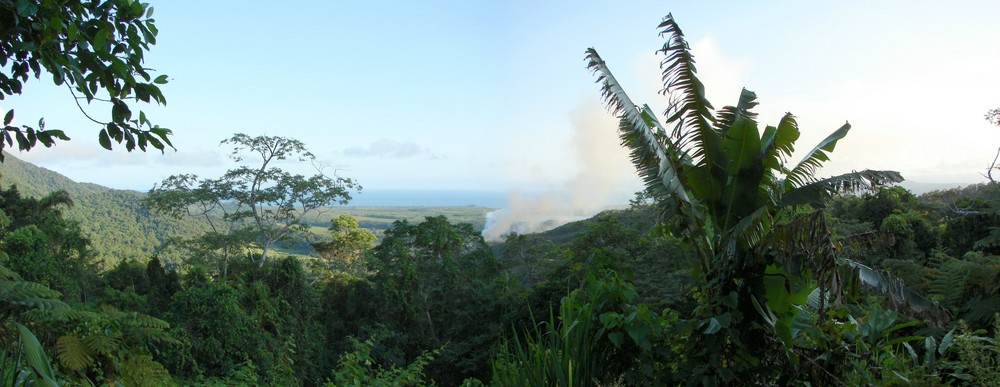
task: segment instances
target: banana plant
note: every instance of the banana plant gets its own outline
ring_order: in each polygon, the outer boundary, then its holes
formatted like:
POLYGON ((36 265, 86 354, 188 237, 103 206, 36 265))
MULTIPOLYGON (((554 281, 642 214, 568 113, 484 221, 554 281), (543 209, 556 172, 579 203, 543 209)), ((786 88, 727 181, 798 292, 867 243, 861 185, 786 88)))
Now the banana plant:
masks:
MULTIPOLYGON (((814 175, 851 128, 847 122, 808 151, 799 162, 790 162, 800 131, 794 115, 787 113, 774 125, 761 128, 752 109, 758 105, 756 94, 743 88, 736 104, 716 110, 705 96, 705 87, 697 77, 694 58, 680 28, 672 16, 668 14, 659 26, 666 41, 660 51, 663 88, 661 93, 669 97, 669 106, 662 121, 648 105, 637 105, 626 93, 597 51, 591 48, 586 51, 587 67, 595 73, 606 105, 619 119, 619 134, 623 145, 630 149, 632 160, 648 191, 662 206, 664 229, 680 237, 692 254, 695 276, 703 283, 705 301, 701 309, 704 332, 714 334, 727 327, 731 333, 723 342, 734 344, 748 351, 739 356, 748 368, 755 367, 766 354, 769 341, 756 331, 766 320, 756 309, 753 300, 771 301, 765 285, 765 269, 792 254, 804 256, 819 284, 830 283, 835 271, 835 255, 826 253, 830 246, 810 246, 794 239, 775 244, 774 239, 829 232, 818 212, 801 221, 790 210, 804 206, 821 207, 828 198, 838 193, 863 191, 904 180, 898 172, 867 170, 821 179, 814 175), (815 251, 792 250, 801 247, 813 247, 815 251)), ((705 372, 727 373, 724 360, 721 366, 705 372)), ((705 349, 704 356, 717 356, 705 349)))

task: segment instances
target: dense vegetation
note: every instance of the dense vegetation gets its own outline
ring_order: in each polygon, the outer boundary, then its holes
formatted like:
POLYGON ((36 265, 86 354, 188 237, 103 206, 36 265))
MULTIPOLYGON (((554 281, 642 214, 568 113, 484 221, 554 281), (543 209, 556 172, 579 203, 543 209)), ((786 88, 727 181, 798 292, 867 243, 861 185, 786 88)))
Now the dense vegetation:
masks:
MULTIPOLYGON (((8 222, 3 230, 4 318, 28 326, 51 357, 54 378, 85 383, 107 381, 194 384, 342 384, 361 383, 457 385, 470 378, 498 384, 553 383, 570 378, 608 383, 645 384, 652 380, 685 382, 690 375, 680 350, 710 326, 686 333, 703 300, 681 240, 654 230, 658 206, 638 199, 628 210, 612 211, 541 234, 509 235, 504 242, 489 246, 471 226, 451 224, 445 217, 431 217, 420 223, 398 222, 375 247, 361 238, 364 252, 350 260, 348 253, 326 255, 326 266, 280 255, 259 268, 253 255, 234 260, 226 277, 214 266, 188 265, 166 270, 157 258, 125 260, 106 271, 92 265, 96 256, 76 223, 63 218, 70 198, 58 194, 32 200, 9 188, 0 195, 8 222), (538 355, 550 356, 526 365, 522 361, 538 355)), ((837 196, 826 211, 835 241, 860 232, 890 231, 897 242, 853 257, 868 266, 884 268, 939 305, 954 321, 943 326, 924 324, 890 308, 882 296, 847 291, 842 304, 826 313, 849 319, 837 324, 795 325, 796 338, 812 340, 811 356, 785 371, 800 372, 797 380, 826 380, 834 383, 979 382, 995 376, 995 343, 985 339, 995 333, 994 314, 1000 311, 1000 259, 987 247, 1000 203, 1000 187, 990 184, 914 196, 899 187, 885 187, 868 194, 837 196), (981 203, 975 214, 968 203, 981 203)), ((7 341, 7 365, 17 362, 19 343, 7 341)))
MULTIPOLYGON (((235 135, 228 144, 263 155, 262 165, 241 166, 216 179, 174 175, 147 195, 72 184, 7 157, 0 198, 0 380, 3 384, 86 385, 500 385, 801 384, 805 385, 942 384, 997 385, 1000 381, 1000 186, 996 182, 917 196, 893 184, 903 180, 897 172, 868 170, 822 179, 814 175, 851 128, 844 124, 795 163, 789 162, 800 133, 794 116, 786 113, 775 126, 758 127, 756 94, 744 89, 737 104, 716 110, 705 98, 686 40, 670 15, 662 22, 665 90, 674 100, 662 123, 650 108, 633 104, 595 49, 587 50, 588 65, 597 75, 609 107, 620 119, 619 133, 646 185, 627 210, 612 211, 541 234, 508 234, 503 242, 488 244, 477 227, 433 215, 419 221, 397 220, 378 237, 350 215, 308 220, 307 212, 347 200, 354 181, 293 175, 268 167, 271 157, 310 156, 303 144, 289 138, 235 135), (172 245, 176 260, 166 255, 163 245, 172 245)), ((67 29, 87 28, 90 45, 106 46, 117 22, 127 43, 145 48, 155 34, 145 5, 124 1, 86 8, 18 0, 16 9, 0 4, 5 17, 29 19, 40 13, 65 11, 71 27, 55 22, 13 35, 30 42, 34 33, 77 34, 67 29), (152 31, 140 40, 132 22, 152 31)), ((114 83, 115 72, 99 82, 120 100, 146 83, 114 83)), ((37 58, 18 55, 16 78, 41 63, 51 72, 51 56, 37 58)), ((124 143, 148 141, 166 134, 128 129, 124 143)), ((104 146, 114 130, 109 122, 100 140, 104 146)), ((71 85, 89 81, 73 74, 71 85)))

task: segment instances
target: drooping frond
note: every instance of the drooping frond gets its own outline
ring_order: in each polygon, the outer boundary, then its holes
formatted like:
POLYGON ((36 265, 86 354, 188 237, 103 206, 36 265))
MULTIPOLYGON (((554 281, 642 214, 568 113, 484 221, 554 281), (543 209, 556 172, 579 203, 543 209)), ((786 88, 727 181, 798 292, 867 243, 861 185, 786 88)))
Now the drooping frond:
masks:
MULTIPOLYGON (((839 277, 836 269, 837 253, 823 211, 815 211, 808 215, 802 216, 784 225, 776 226, 766 240, 757 247, 756 256, 761 260, 768 256, 775 258, 773 262, 782 265, 787 273, 794 275, 801 275, 807 271, 812 272, 819 286, 819 294, 839 293, 839 277)), ((825 297, 818 304, 820 316, 825 313, 825 297)))
POLYGON ((667 40, 658 52, 666 56, 660 63, 664 88, 660 92, 671 97, 670 108, 665 112, 667 125, 675 125, 675 131, 678 135, 678 145, 683 149, 689 151, 696 165, 710 168, 717 165, 721 150, 721 139, 719 134, 714 128, 715 118, 713 114, 714 108, 705 95, 705 87, 696 75, 695 61, 683 33, 672 16, 668 14, 659 26, 661 36, 666 36, 667 40))
POLYGON ((883 186, 900 182, 904 180, 900 173, 892 171, 864 170, 859 172, 853 172, 824 179, 806 184, 785 192, 782 198, 782 205, 810 205, 821 208, 834 194, 868 192, 883 186))
POLYGON ((799 163, 789 170, 785 180, 785 190, 786 192, 813 182, 815 173, 822 163, 829 160, 827 153, 833 151, 838 141, 846 136, 851 127, 849 123, 845 123, 842 127, 835 131, 810 151, 799 163))
POLYGON ((67 307, 55 309, 35 309, 25 312, 24 316, 31 321, 50 324, 58 324, 70 322, 77 322, 95 319, 99 317, 98 313, 67 307))
POLYGON ((766 236, 770 234, 773 220, 767 207, 760 207, 755 211, 739 220, 731 230, 735 237, 741 248, 747 249, 753 246, 759 246, 766 236))
POLYGON ((685 202, 691 202, 681 182, 675 161, 685 156, 673 153, 651 128, 652 125, 659 125, 651 110, 647 107, 641 110, 633 103, 595 50, 591 47, 587 52, 588 67, 598 76, 597 82, 602 84, 602 95, 609 108, 620 117, 619 132, 623 144, 629 148, 632 155, 632 159, 648 188, 656 192, 661 192, 685 202))
POLYGON ((757 247, 757 255, 761 257, 769 255, 775 258, 775 263, 782 264, 789 274, 798 275, 807 270, 812 271, 822 281, 827 274, 832 272, 836 265, 836 251, 823 211, 815 211, 807 215, 802 216, 786 224, 775 227, 768 239, 757 247))
POLYGON ((851 258, 864 256, 865 254, 878 249, 890 247, 896 244, 895 234, 891 232, 877 231, 872 231, 846 237, 836 242, 836 247, 842 257, 851 258))
POLYGON ((845 260, 860 284, 869 290, 886 297, 888 307, 902 312, 914 318, 925 319, 932 324, 939 327, 947 326, 951 319, 948 313, 936 303, 912 291, 897 277, 883 270, 875 270, 854 260, 845 260))
POLYGON ((73 207, 74 203, 68 192, 64 190, 59 190, 51 193, 40 199, 39 202, 41 208, 47 210, 51 209, 58 211, 58 206, 64 206, 68 208, 73 207))

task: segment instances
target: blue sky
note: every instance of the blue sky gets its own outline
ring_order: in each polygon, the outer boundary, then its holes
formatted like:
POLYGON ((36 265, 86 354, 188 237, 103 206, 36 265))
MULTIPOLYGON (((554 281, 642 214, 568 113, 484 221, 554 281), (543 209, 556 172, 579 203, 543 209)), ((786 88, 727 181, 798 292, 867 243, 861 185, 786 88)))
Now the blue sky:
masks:
MULTIPOLYGON (((4 100, 2 108, 15 108, 19 122, 29 123, 45 116, 47 127, 65 129, 74 141, 15 155, 82 181, 144 191, 171 174, 186 173, 215 177, 231 167, 218 143, 234 132, 288 136, 302 140, 321 159, 368 188, 588 191, 599 200, 620 200, 621 194, 636 191, 640 185, 614 135, 615 123, 599 103, 599 89, 583 60, 585 48, 596 47, 634 99, 662 107, 656 50, 662 43, 655 26, 671 11, 691 42, 709 98, 718 106, 734 103, 744 85, 759 94, 761 122, 775 123, 786 110, 797 114, 803 134, 798 147, 806 150, 848 120, 854 127, 821 174, 828 175, 866 168, 899 170, 907 179, 924 182, 975 182, 1000 145, 1000 130, 982 120, 986 110, 1000 106, 1000 26, 995 21, 1000 2, 879 2, 853 1, 814 3, 779 1, 762 4, 575 1, 393 1, 331 2, 152 1, 160 34, 146 64, 171 77, 162 88, 169 105, 145 109, 156 123, 172 129, 177 151, 136 153, 102 151, 97 144, 97 128, 80 115, 67 91, 33 79, 21 95, 4 100)), ((105 106, 90 106, 87 111, 105 114, 105 106)))

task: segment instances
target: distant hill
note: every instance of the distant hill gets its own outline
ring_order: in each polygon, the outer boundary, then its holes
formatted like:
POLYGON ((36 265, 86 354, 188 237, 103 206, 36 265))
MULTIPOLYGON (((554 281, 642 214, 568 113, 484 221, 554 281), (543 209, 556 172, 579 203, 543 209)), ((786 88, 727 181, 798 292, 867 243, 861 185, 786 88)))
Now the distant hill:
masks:
MULTIPOLYGON (((0 188, 15 185, 24 196, 40 197, 58 190, 65 190, 76 204, 66 214, 70 219, 78 221, 106 265, 114 265, 120 260, 132 258, 144 259, 149 257, 160 244, 171 238, 197 236, 209 230, 207 223, 195 218, 175 219, 151 213, 141 204, 145 193, 129 190, 117 190, 90 183, 78 183, 58 173, 32 164, 5 153, 5 160, 0 166, 0 188)), ((321 214, 315 214, 305 220, 313 226, 318 238, 324 236, 331 219, 341 214, 347 214, 358 218, 361 227, 371 229, 379 235, 397 219, 405 219, 411 222, 419 222, 428 216, 446 215, 453 223, 469 223, 479 230, 484 227, 486 214, 493 209, 476 206, 442 206, 436 207, 414 206, 337 206, 321 214)), ((176 262, 184 257, 162 256, 166 260, 176 262)))
POLYGON ((899 185, 905 188, 915 195, 919 196, 925 193, 935 191, 966 187, 971 184, 957 183, 926 183, 907 180, 899 184, 899 185))
POLYGON ((123 259, 134 258, 144 259, 150 257, 156 247, 169 238, 195 236, 208 230, 207 223, 193 219, 174 219, 150 213, 141 203, 144 193, 128 190, 117 190, 90 183, 78 183, 56 172, 22 161, 9 154, 5 154, 5 160, 0 166, 0 187, 16 186, 23 196, 41 197, 57 190, 65 190, 76 204, 67 211, 67 217, 80 223, 81 228, 91 241, 106 265, 112 265, 123 259))

